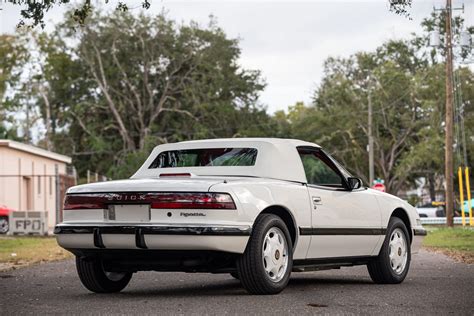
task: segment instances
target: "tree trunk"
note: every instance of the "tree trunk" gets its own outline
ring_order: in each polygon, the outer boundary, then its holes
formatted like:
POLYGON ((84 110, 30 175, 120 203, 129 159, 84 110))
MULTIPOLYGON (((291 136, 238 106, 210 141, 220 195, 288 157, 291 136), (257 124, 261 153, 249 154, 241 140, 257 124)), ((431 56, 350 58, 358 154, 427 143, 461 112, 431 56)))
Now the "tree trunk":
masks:
POLYGON ((427 177, 427 180, 429 189, 429 193, 431 202, 436 201, 436 192, 435 181, 434 173, 429 173, 427 177))
POLYGON ((51 140, 51 108, 50 103, 48 97, 42 87, 39 88, 39 93, 40 93, 45 103, 46 116, 45 121, 45 126, 46 130, 45 137, 46 146, 49 151, 53 151, 53 148, 51 140))

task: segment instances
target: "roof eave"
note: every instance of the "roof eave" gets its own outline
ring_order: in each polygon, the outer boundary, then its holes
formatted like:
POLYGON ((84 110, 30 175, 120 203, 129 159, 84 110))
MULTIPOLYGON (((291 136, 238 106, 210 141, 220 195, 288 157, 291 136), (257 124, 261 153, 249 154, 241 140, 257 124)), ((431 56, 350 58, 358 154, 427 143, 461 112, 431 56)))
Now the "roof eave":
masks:
POLYGON ((67 156, 52 152, 43 149, 38 147, 10 140, 0 140, 0 146, 8 147, 14 149, 24 152, 43 157, 60 162, 66 163, 67 164, 71 164, 72 158, 67 156))

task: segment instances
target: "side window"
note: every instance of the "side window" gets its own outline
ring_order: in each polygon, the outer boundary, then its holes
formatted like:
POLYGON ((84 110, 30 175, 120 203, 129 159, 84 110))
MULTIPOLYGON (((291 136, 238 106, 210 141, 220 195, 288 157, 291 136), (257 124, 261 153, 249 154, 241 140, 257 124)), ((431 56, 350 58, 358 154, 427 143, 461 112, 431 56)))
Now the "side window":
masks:
POLYGON ((323 186, 338 187, 343 187, 343 182, 341 177, 335 168, 328 159, 322 152, 321 150, 315 149, 298 148, 298 151, 303 164, 304 170, 307 178, 308 184, 323 186))

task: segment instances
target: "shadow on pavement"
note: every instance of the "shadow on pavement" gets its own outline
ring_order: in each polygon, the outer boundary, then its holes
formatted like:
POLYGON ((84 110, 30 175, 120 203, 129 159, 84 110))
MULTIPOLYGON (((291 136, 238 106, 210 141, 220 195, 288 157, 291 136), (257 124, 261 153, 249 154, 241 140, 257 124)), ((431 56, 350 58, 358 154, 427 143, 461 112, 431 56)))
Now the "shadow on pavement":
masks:
MULTIPOLYGON (((231 279, 227 280, 217 280, 213 283, 200 284, 198 278, 195 284, 191 285, 188 284, 180 286, 170 287, 171 286, 161 287, 158 280, 155 288, 140 288, 140 280, 136 280, 132 285, 124 289, 122 292, 113 294, 93 294, 95 293, 80 294, 81 297, 89 297, 92 295, 96 299, 110 299, 111 297, 130 298, 151 297, 155 296, 160 297, 188 297, 193 296, 197 297, 202 296, 242 296, 249 295, 243 288, 238 280, 231 279)), ((328 285, 332 284, 337 285, 375 285, 370 280, 364 279, 331 278, 311 277, 292 277, 287 287, 282 294, 291 292, 304 290, 308 287, 312 287, 320 285, 328 285)))
POLYGON ((373 281, 363 278, 321 278, 321 276, 307 277, 300 277, 296 276, 291 278, 288 286, 291 287, 306 286, 323 285, 321 284, 328 285, 332 284, 337 285, 361 285, 365 284, 370 285, 374 285, 373 281))
POLYGON ((217 281, 213 284, 199 284, 198 279, 195 285, 185 285, 177 287, 171 287, 168 285, 165 287, 159 287, 159 280, 157 283, 157 288, 140 288, 140 282, 133 283, 133 287, 126 287, 122 292, 113 294, 100 294, 88 293, 79 296, 86 297, 92 295, 106 299, 109 299, 116 296, 122 298, 128 297, 133 298, 156 296, 167 297, 179 297, 202 296, 224 296, 247 295, 247 293, 241 286, 239 281, 235 280, 221 281, 217 281))

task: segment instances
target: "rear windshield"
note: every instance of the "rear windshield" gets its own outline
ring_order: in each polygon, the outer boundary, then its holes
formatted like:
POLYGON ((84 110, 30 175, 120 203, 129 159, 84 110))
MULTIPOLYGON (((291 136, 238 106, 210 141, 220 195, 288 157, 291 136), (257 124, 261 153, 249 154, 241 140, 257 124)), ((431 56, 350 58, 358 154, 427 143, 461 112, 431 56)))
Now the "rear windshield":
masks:
POLYGON ((160 168, 191 167, 233 166, 251 166, 255 165, 257 154, 257 149, 253 148, 207 148, 205 149, 198 149, 176 150, 161 152, 155 159, 149 167, 149 169, 160 168))

